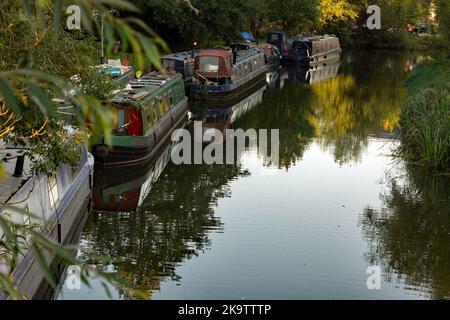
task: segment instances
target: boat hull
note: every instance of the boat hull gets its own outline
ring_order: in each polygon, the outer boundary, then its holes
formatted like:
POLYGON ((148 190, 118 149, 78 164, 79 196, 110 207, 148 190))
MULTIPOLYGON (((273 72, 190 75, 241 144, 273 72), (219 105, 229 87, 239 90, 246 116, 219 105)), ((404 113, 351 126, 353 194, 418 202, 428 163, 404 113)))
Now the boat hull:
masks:
POLYGON ((258 74, 251 79, 241 85, 235 87, 229 86, 211 86, 195 84, 192 84, 190 88, 190 98, 196 100, 201 100, 213 103, 217 103, 219 107, 223 104, 228 104, 228 105, 234 101, 239 101, 243 97, 257 88, 261 86, 266 80, 266 76, 267 66, 265 66, 263 70, 258 74))
POLYGON ((92 153, 94 155, 96 164, 106 166, 116 166, 136 164, 148 161, 155 155, 162 144, 171 134, 175 129, 184 126, 187 120, 188 102, 187 98, 185 98, 161 119, 157 126, 148 134, 144 136, 134 136, 114 137, 112 145, 100 144, 93 146, 92 153))
POLYGON ((285 60, 287 64, 314 66, 321 64, 335 63, 339 61, 341 50, 331 52, 322 54, 311 57, 298 56, 292 55, 287 56, 286 60, 285 60))
MULTIPOLYGON (((59 243, 66 245, 77 243, 85 223, 92 204, 92 172, 91 165, 87 161, 73 182, 58 203, 57 209, 46 223, 45 231, 41 231, 45 236, 59 243)), ((13 275, 14 281, 17 285, 18 292, 24 295, 29 299, 41 299, 48 298, 53 291, 49 284, 45 279, 41 268, 34 253, 30 249, 23 257, 15 269, 13 275)), ((55 279, 59 278, 64 268, 61 258, 47 251, 42 252, 46 265, 50 267, 55 279)), ((30 179, 27 183, 34 184, 30 179)), ((0 299, 5 298, 0 293, 0 299)))

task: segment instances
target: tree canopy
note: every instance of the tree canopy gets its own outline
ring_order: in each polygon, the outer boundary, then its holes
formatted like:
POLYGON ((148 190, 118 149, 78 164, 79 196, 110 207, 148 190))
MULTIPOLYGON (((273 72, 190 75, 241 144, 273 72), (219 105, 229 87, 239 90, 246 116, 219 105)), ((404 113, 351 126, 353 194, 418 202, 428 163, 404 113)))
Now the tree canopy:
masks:
POLYGON ((271 0, 250 0, 246 1, 234 0, 226 1, 212 0, 208 1, 192 0, 188 3, 175 0, 130 0, 142 10, 141 17, 157 31, 164 35, 173 50, 190 48, 195 41, 200 45, 206 46, 230 42, 236 39, 239 31, 250 31, 256 35, 264 38, 265 32, 271 29, 281 29, 292 35, 301 33, 320 32, 348 33, 356 26, 364 26, 368 17, 367 10, 368 6, 374 4, 379 5, 381 9, 382 29, 399 28, 406 29, 407 24, 431 23, 433 7, 436 12, 435 22, 439 22, 439 30, 441 34, 448 36, 450 15, 448 0, 380 0, 376 1, 360 0, 293 0, 289 1, 271 0), (194 11, 190 4, 196 9, 194 11))

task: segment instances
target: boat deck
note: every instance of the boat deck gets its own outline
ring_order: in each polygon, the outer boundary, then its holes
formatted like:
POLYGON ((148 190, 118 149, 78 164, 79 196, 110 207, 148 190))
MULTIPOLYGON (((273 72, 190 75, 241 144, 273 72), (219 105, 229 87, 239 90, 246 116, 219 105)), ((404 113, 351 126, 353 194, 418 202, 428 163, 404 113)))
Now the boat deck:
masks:
POLYGON ((3 167, 4 176, 0 176, 0 204, 5 204, 20 188, 31 176, 30 171, 30 161, 25 157, 23 172, 22 176, 16 177, 15 178, 14 174, 17 158, 25 153, 23 149, 11 149, 7 148, 6 149, 4 145, 0 145, 0 158, 1 164, 3 167))
POLYGON ((169 54, 162 56, 161 57, 162 60, 167 59, 173 60, 182 61, 194 58, 198 54, 200 50, 199 49, 196 49, 192 50, 180 52, 176 52, 176 53, 169 54))
POLYGON ((115 103, 127 103, 144 99, 158 89, 166 85, 170 82, 177 78, 176 76, 163 74, 159 74, 154 72, 149 74, 145 75, 138 79, 129 82, 127 86, 117 94, 113 101, 115 103))

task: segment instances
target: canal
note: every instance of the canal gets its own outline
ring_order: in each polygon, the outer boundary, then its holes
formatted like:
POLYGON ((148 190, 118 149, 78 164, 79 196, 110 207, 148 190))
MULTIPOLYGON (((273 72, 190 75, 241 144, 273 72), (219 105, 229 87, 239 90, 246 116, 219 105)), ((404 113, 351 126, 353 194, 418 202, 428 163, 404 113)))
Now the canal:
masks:
MULTIPOLYGON (((170 146, 163 150, 157 162, 144 170, 130 170, 113 182, 97 180, 96 206, 115 212, 95 211, 91 213, 81 236, 80 259, 86 263, 94 263, 92 256, 107 256, 112 262, 97 262, 98 267, 115 273, 154 299, 406 299, 450 298, 450 179, 404 163, 395 155, 395 128, 399 120, 400 104, 404 96, 403 84, 407 75, 421 57, 413 53, 345 52, 337 65, 309 74, 299 69, 282 69, 269 86, 257 91, 239 107, 246 110, 230 125, 234 128, 280 129, 280 163, 276 168, 254 148, 247 149, 234 165, 175 165, 169 161, 170 146), (368 267, 381 269, 380 289, 368 290, 368 267)), ((108 297, 99 279, 92 279, 92 289, 83 285, 80 290, 70 290, 64 285, 58 292, 56 299, 103 299, 108 297)), ((127 299, 128 295, 109 286, 114 299, 127 299)))

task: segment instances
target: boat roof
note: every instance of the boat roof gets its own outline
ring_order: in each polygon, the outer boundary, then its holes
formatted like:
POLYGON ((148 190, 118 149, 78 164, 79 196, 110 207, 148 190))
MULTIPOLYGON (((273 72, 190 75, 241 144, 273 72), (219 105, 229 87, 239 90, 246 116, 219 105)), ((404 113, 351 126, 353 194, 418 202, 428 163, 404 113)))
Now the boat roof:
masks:
POLYGON ((159 89, 167 85, 177 79, 182 77, 178 74, 163 74, 155 72, 150 73, 145 75, 138 79, 135 79, 129 82, 125 88, 119 91, 116 96, 112 101, 112 103, 131 103, 144 100, 144 99, 153 95, 159 89))
POLYGON ((254 55, 260 54, 262 53, 260 49, 258 48, 252 47, 246 50, 241 50, 237 52, 237 62, 241 61, 254 55))
POLYGON ((192 52, 194 52, 194 56, 196 56, 199 52, 199 50, 198 49, 194 49, 188 51, 178 52, 162 56, 161 55, 161 59, 167 59, 174 60, 183 61, 186 59, 192 58, 192 52))
POLYGON ((293 38, 293 41, 306 42, 313 42, 327 40, 334 39, 338 38, 334 35, 329 35, 325 34, 327 35, 308 36, 302 37, 297 37, 293 38))
MULTIPOLYGON (((205 56, 210 56, 226 58, 230 57, 232 54, 231 50, 221 49, 210 49, 206 50, 201 50, 198 56, 200 57, 205 56)), ((257 48, 253 47, 250 47, 250 48, 242 50, 237 51, 236 61, 238 62, 257 54, 261 54, 261 50, 257 48)))
POLYGON ((231 50, 221 49, 204 49, 206 50, 201 50, 198 55, 199 56, 211 56, 227 58, 230 56, 231 56, 231 50))

